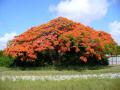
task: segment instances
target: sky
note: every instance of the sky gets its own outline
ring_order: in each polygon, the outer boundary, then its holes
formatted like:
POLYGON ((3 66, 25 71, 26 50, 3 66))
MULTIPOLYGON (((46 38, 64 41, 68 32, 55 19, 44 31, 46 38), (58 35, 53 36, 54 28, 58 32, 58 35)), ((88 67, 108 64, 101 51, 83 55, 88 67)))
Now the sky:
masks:
POLYGON ((6 46, 8 41, 14 38, 14 36, 19 35, 27 30, 33 26, 36 26, 47 22, 57 17, 62 16, 72 20, 75 21, 82 23, 91 27, 97 30, 102 30, 111 34, 115 41, 120 45, 120 0, 0 0, 0 49, 4 49, 6 46))

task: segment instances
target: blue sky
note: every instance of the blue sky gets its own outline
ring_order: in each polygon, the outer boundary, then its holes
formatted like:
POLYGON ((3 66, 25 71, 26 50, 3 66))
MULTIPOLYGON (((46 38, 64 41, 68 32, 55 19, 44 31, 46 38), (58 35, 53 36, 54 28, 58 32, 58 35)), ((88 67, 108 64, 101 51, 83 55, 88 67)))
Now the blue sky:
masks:
POLYGON ((6 44, 8 40, 13 39, 13 36, 18 35, 24 32, 28 29, 33 26, 39 25, 45 23, 50 20, 55 18, 56 17, 61 16, 66 17, 75 21, 80 22, 84 24, 88 25, 98 30, 103 30, 110 33, 118 44, 120 44, 120 38, 119 40, 120 34, 120 14, 119 9, 120 11, 120 6, 119 0, 0 0, 0 45, 0 49, 2 49, 6 47, 6 44))

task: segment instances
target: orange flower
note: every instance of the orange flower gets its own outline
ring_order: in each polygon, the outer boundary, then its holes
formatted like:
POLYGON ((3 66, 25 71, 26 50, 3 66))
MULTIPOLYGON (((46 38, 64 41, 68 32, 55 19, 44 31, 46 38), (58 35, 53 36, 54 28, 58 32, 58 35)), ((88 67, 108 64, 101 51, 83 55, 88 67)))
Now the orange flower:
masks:
POLYGON ((86 63, 87 62, 87 58, 83 56, 80 56, 80 60, 86 63))
POLYGON ((102 60, 103 56, 100 54, 97 53, 105 53, 105 51, 111 51, 110 53, 112 53, 111 49, 112 47, 113 49, 116 44, 115 42, 112 38, 111 35, 105 32, 101 31, 97 31, 92 28, 91 28, 80 23, 74 22, 71 20, 66 19, 68 18, 59 17, 55 19, 48 22, 48 23, 28 29, 29 30, 25 32, 20 35, 15 37, 16 38, 12 40, 10 44, 4 51, 6 55, 10 55, 16 58, 21 56, 21 60, 34 60, 37 58, 36 53, 36 52, 40 52, 44 51, 48 49, 56 50, 60 53, 73 52, 73 50, 71 50, 71 47, 75 46, 74 48, 76 53, 82 53, 83 56, 80 56, 80 60, 87 62, 87 58, 94 56, 96 56, 97 61, 98 60, 102 60), (26 53, 26 56, 23 55, 23 53, 26 53))

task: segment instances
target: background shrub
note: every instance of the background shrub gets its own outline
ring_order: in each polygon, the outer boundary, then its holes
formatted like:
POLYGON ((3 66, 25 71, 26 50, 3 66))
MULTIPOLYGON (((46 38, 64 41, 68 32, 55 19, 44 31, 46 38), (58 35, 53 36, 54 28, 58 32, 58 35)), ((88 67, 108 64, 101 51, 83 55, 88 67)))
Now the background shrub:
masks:
POLYGON ((9 67, 12 65, 14 61, 12 57, 4 55, 2 50, 1 52, 0 50, 0 66, 4 66, 9 67))

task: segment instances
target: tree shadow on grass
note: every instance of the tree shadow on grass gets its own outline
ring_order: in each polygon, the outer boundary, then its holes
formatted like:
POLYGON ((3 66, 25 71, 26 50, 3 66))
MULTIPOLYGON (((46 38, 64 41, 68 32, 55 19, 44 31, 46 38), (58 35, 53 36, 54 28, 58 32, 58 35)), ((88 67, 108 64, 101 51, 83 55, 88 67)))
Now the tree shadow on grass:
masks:
POLYGON ((86 70, 97 70, 109 68, 111 66, 108 66, 108 61, 107 63, 105 62, 106 63, 100 62, 102 63, 98 62, 94 62, 82 63, 84 62, 76 63, 66 63, 62 64, 64 63, 58 64, 51 64, 49 63, 43 64, 40 62, 35 61, 37 62, 24 61, 16 60, 14 62, 10 67, 11 69, 16 70, 42 70, 46 71, 44 70, 49 71, 47 70, 51 71, 50 70, 62 71, 67 70, 68 71, 72 70, 80 72, 86 70))
POLYGON ((13 70, 17 70, 28 71, 35 70, 39 71, 37 70, 42 71, 76 71, 81 72, 87 70, 95 70, 106 69, 111 67, 113 66, 106 66, 100 65, 90 66, 86 65, 85 67, 85 65, 81 66, 75 65, 67 65, 69 66, 63 65, 58 65, 54 66, 52 65, 48 65, 46 66, 32 67, 29 66, 25 67, 19 67, 21 66, 17 67, 9 67, 13 70))
POLYGON ((94 66, 89 66, 85 65, 87 66, 56 66, 56 68, 55 69, 59 71, 69 70, 67 71, 72 70, 76 71, 81 72, 85 70, 97 70, 109 68, 109 66, 98 65, 94 66))

